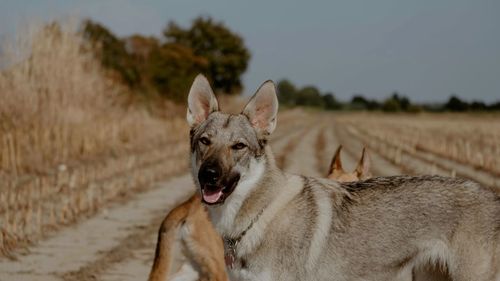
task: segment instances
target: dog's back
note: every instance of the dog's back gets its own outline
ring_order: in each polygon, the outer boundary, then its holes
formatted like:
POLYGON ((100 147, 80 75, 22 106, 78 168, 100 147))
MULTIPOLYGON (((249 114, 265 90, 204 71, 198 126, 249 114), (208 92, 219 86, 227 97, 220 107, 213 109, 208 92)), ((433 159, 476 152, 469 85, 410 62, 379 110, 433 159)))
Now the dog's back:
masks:
POLYGON ((266 249, 267 255, 272 259, 280 258, 285 266, 283 270, 275 268, 274 272, 280 272, 275 280, 287 280, 291 274, 285 268, 299 267, 297 279, 326 280, 334 275, 340 280, 412 280, 412 270, 430 264, 448 268, 452 279, 457 281, 476 280, 498 280, 500 268, 500 199, 493 191, 466 180, 431 176, 414 177, 398 176, 373 178, 365 181, 340 184, 320 179, 303 178, 303 189, 270 224, 274 226, 267 234, 260 249, 266 249), (278 256, 268 254, 277 248, 284 249, 278 256), (285 225, 281 222, 291 221, 295 223, 285 225), (296 240, 296 237, 308 237, 303 240, 296 240), (322 198, 330 198, 331 205, 322 198))

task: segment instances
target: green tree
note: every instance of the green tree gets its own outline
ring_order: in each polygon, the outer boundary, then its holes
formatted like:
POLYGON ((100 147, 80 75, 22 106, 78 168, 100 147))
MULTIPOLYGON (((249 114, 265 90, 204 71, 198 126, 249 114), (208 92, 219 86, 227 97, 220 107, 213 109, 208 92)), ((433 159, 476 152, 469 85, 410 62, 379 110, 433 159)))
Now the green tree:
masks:
POLYGON ((207 60, 203 57, 195 55, 191 48, 175 43, 167 43, 158 48, 153 49, 149 57, 147 74, 148 72, 150 76, 150 82, 160 94, 173 100, 178 102, 182 102, 186 100, 189 88, 194 78, 198 73, 206 71, 208 64, 207 60))
POLYGON ((278 95, 278 99, 280 103, 280 104, 289 105, 295 105, 297 93, 297 90, 294 84, 288 80, 284 79, 279 81, 277 85, 278 95))
POLYGON ((172 21, 163 32, 168 43, 175 43, 184 46, 193 50, 194 55, 203 57, 207 59, 208 65, 206 73, 209 79, 212 80, 214 89, 220 91, 227 93, 236 93, 242 88, 241 75, 246 71, 250 57, 250 53, 244 44, 243 39, 220 22, 216 22, 209 17, 199 17, 195 19, 190 27, 186 29, 182 28, 172 21))
POLYGON ((296 104, 306 106, 323 107, 323 99, 319 91, 316 87, 312 86, 307 86, 298 91, 296 99, 296 104))
POLYGON ((381 108, 381 104, 377 101, 372 99, 373 100, 369 100, 367 105, 367 109, 371 111, 378 110, 382 109, 381 108))
POLYGON ((359 94, 355 94, 351 100, 350 107, 351 109, 358 110, 378 110, 382 107, 381 106, 376 100, 370 100, 366 99, 363 95, 359 94))
POLYGON ((469 106, 468 103, 465 102, 461 100, 461 99, 454 95, 452 95, 448 101, 444 106, 445 109, 451 111, 460 112, 468 110, 469 106))
POLYGON ((338 101, 336 99, 333 93, 327 93, 323 95, 323 102, 325 109, 330 110, 337 110, 342 108, 342 104, 338 101))
POLYGON ((122 80, 130 87, 135 87, 139 85, 141 80, 139 72, 131 56, 127 52, 125 46, 125 42, 116 36, 104 26, 90 20, 83 21, 82 28, 83 36, 94 45, 94 49, 98 49, 98 54, 100 58, 102 65, 117 72, 122 80))
POLYGON ((401 110, 401 107, 399 101, 393 97, 386 99, 382 105, 382 110, 386 112, 396 112, 401 110))
POLYGON ((473 111, 484 111, 488 109, 488 107, 484 102, 480 101, 472 101, 470 104, 469 109, 473 111))
POLYGON ((363 96, 359 94, 355 94, 351 100, 351 104, 353 104, 366 105, 368 102, 368 100, 363 96))
POLYGON ((488 110, 500 110, 500 101, 498 102, 493 103, 488 106, 488 110))
POLYGON ((401 96, 397 91, 393 92, 393 93, 391 98, 397 103, 398 103, 400 110, 404 111, 408 111, 409 107, 411 106, 411 102, 410 101, 407 97, 403 96, 401 96))
POLYGON ((404 111, 406 112, 410 111, 414 112, 419 110, 417 108, 413 107, 410 101, 407 97, 403 96, 402 96, 397 92, 393 92, 393 94, 387 99, 383 102, 382 106, 382 110, 388 112, 404 111))
POLYGON ((412 104, 408 107, 407 112, 414 113, 419 113, 425 110, 424 109, 421 105, 420 105, 412 104))
POLYGON ((151 53, 156 50, 161 46, 160 41, 156 38, 152 36, 144 36, 139 34, 135 34, 124 39, 125 45, 125 49, 134 59, 134 60, 143 64, 147 63, 147 60, 151 53))

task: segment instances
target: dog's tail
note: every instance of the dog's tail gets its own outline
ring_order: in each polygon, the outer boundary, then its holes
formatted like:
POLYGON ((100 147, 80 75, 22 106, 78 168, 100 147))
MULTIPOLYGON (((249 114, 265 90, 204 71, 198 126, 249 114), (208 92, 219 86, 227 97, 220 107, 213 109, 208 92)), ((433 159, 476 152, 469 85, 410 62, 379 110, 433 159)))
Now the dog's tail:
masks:
POLYGON ((193 201, 196 200, 196 196, 192 196, 190 199, 173 209, 165 218, 162 222, 159 230, 154 261, 149 277, 148 281, 165 281, 172 271, 175 271, 173 263, 174 253, 176 247, 180 247, 179 242, 180 244, 179 234, 180 228, 185 222, 190 210, 193 201))

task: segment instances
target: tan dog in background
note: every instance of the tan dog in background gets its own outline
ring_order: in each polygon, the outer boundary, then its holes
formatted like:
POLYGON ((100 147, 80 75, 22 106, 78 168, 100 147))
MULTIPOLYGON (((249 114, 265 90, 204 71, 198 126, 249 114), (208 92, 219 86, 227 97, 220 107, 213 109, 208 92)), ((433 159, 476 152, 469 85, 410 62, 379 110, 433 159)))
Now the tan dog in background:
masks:
POLYGON ((361 157, 354 171, 350 173, 344 171, 341 159, 341 155, 342 145, 339 145, 332 159, 328 173, 328 178, 336 180, 340 182, 349 182, 363 180, 373 177, 370 171, 370 158, 365 148, 363 148, 361 157))
MULTIPOLYGON (((224 250, 221 237, 214 228, 202 203, 199 194, 195 194, 187 201, 172 210, 162 222, 159 232, 154 263, 148 281, 185 280, 205 280, 224 281, 228 279, 225 269, 224 250)), ((364 147, 361 158, 354 172, 348 173, 343 170, 340 153, 343 146, 339 146, 332 160, 327 178, 342 182, 357 181, 361 179, 371 178, 370 167, 370 159, 364 147)))

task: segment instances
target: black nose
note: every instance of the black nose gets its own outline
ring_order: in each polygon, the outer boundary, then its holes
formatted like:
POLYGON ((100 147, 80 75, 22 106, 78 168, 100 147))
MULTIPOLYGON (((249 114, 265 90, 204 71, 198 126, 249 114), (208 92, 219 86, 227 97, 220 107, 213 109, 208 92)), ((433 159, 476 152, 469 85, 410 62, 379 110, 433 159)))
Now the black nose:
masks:
POLYGON ((198 177, 201 184, 205 184, 214 185, 219 181, 220 175, 221 174, 217 168, 213 167, 202 167, 204 168, 200 169, 198 177))

